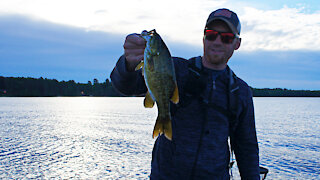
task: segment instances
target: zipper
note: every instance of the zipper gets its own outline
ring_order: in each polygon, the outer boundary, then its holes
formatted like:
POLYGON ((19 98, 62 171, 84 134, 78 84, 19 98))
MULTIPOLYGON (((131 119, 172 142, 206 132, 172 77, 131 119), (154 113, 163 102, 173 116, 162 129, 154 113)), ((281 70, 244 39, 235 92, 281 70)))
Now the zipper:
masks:
POLYGON ((217 81, 213 80, 213 84, 212 87, 214 91, 216 88, 216 82, 217 81))

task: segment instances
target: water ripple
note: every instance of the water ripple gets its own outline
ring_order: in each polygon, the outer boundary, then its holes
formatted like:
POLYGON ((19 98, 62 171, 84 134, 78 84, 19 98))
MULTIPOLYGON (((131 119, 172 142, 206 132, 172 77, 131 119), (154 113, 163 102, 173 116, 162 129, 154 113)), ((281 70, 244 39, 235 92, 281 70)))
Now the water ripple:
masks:
MULTIPOLYGON (((143 98, 1 98, 0 103, 0 179, 149 179, 152 146, 154 141, 151 136, 156 114, 156 109, 146 109, 142 107, 143 98)), ((317 108, 320 104, 319 99, 307 99, 255 98, 256 118, 257 131, 259 142, 261 165, 268 167, 270 171, 268 179, 318 179, 320 175, 320 136, 319 121, 320 113, 317 108)), ((237 175, 236 169, 233 174, 237 175)))

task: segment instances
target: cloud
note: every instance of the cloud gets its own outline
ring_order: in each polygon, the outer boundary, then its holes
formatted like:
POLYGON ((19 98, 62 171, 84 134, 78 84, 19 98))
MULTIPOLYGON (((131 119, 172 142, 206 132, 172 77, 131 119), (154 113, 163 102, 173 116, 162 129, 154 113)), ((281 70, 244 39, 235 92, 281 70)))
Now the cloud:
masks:
MULTIPOLYGON (((78 82, 86 82, 96 77, 99 81, 104 81, 109 75, 117 60, 123 53, 123 44, 126 34, 120 34, 108 33, 100 31, 96 31, 79 28, 37 20, 23 16, 13 15, 15 16, 0 16, 0 75, 5 76, 45 77, 50 78, 55 78, 59 80, 68 80, 72 79, 78 82)), ((166 41, 173 55, 187 58, 202 51, 199 47, 195 47, 166 41)))
MULTIPOLYGON (((86 82, 95 78, 101 82, 108 78, 119 56, 123 54, 123 44, 126 34, 118 34, 99 31, 88 30, 84 28, 80 28, 31 19, 24 16, 0 16, 0 76, 13 76, 53 78, 59 80, 74 80, 77 82, 86 82)), ((272 88, 276 87, 292 89, 316 89, 320 90, 320 70, 319 51, 288 50, 284 51, 270 51, 272 50, 248 51, 238 50, 234 54, 229 64, 239 77, 243 78, 247 83, 253 87, 266 88, 272 88)), ((172 55, 188 59, 194 56, 202 55, 202 47, 188 44, 166 38, 164 39, 172 55)))
POLYGON ((108 76, 117 59, 123 53, 122 46, 124 37, 122 35, 93 31, 87 31, 83 29, 49 23, 44 21, 35 21, 31 19, 19 16, 0 16, 0 75, 9 76, 23 76, 55 78, 62 80, 69 80, 71 79, 82 82, 95 78, 104 81, 108 76))
MULTIPOLYGON (((148 30, 155 29, 167 40, 199 46, 202 46, 202 34, 205 22, 210 12, 215 9, 223 7, 234 9, 238 14, 242 23, 242 37, 243 41, 241 50, 245 51, 266 50, 311 50, 315 51, 320 50, 320 31, 320 11, 311 12, 303 8, 309 4, 301 5, 296 5, 300 8, 293 8, 286 7, 270 10, 262 10, 263 5, 271 7, 272 3, 263 3, 226 0, 201 0, 197 1, 191 0, 164 0, 160 1, 152 0, 140 0, 136 1, 126 0, 111 1, 99 0, 84 1, 70 0, 66 1, 62 0, 51 1, 47 0, 35 0, 29 1, 11 0, 9 1, 0 1, 0 14, 17 14, 44 20, 55 23, 82 28, 89 30, 102 31, 110 33, 127 34, 135 32, 139 33, 144 29, 148 30)), ((276 3, 278 8, 280 3, 276 3)))
POLYGON ((303 9, 290 8, 286 7, 276 10, 260 10, 250 7, 246 7, 243 14, 239 17, 242 19, 243 37, 242 49, 251 51, 258 50, 308 50, 315 51, 320 50, 320 29, 320 11, 308 14, 303 13, 303 9))
POLYGON ((174 0, 176 1, 166 0, 159 1, 153 0, 144 0, 134 1, 128 0, 108 1, 100 0, 84 1, 70 0, 66 1, 60 0, 53 1, 43 0, 24 1, 16 0, 11 0, 10 2, 0 1, 0 13, 25 15, 46 20, 55 23, 64 24, 88 29, 114 33, 122 33, 126 34, 134 32, 140 32, 145 29, 148 30, 155 29, 168 39, 185 43, 201 45, 202 31, 208 14, 214 9, 225 4, 228 0, 203 0, 199 1, 187 0, 174 0))

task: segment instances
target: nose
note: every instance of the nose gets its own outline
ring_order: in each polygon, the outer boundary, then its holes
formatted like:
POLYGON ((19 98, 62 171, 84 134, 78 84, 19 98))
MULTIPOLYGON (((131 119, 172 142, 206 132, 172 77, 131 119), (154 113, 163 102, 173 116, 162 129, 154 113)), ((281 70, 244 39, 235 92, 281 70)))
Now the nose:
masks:
POLYGON ((218 33, 217 37, 213 42, 213 43, 218 44, 223 44, 221 37, 220 33, 219 35, 218 33))

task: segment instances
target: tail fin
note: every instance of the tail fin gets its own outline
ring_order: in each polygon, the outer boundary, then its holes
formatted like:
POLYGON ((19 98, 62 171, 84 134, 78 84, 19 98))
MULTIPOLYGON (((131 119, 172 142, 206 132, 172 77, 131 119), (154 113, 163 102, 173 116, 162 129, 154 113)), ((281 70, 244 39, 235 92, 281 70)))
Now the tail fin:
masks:
POLYGON ((171 120, 170 116, 164 118, 160 118, 158 115, 156 122, 153 133, 153 138, 158 137, 156 136, 160 135, 164 133, 165 137, 170 140, 172 140, 172 127, 171 120))

